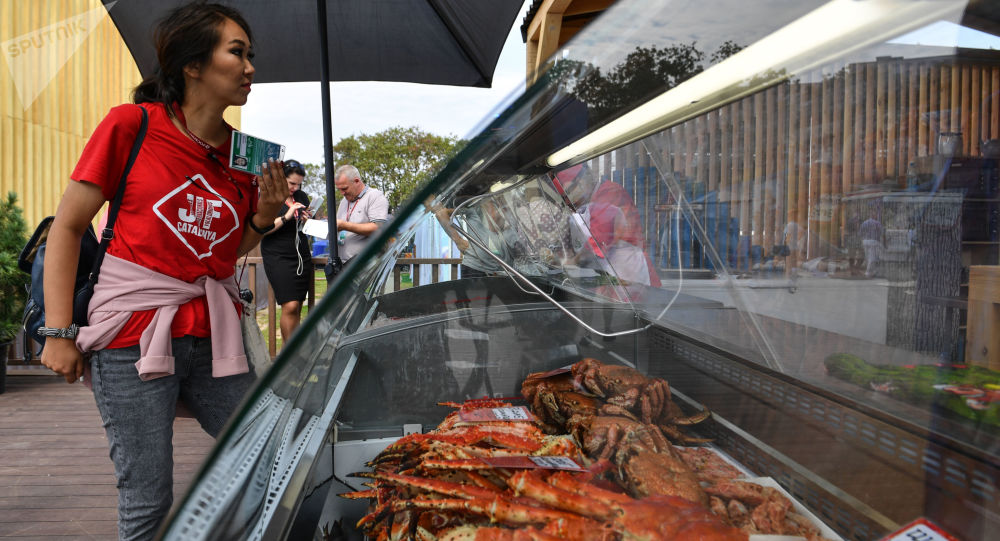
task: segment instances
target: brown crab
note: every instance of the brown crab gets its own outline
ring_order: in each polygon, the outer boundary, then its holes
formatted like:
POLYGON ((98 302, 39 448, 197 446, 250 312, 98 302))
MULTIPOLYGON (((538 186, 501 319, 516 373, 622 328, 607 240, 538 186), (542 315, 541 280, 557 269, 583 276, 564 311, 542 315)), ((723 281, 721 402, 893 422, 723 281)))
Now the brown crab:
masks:
POLYGON ((575 386, 603 399, 608 403, 637 413, 640 420, 645 423, 653 423, 660 418, 670 401, 670 388, 665 380, 647 377, 637 370, 624 366, 605 364, 591 358, 585 358, 571 367, 575 386))

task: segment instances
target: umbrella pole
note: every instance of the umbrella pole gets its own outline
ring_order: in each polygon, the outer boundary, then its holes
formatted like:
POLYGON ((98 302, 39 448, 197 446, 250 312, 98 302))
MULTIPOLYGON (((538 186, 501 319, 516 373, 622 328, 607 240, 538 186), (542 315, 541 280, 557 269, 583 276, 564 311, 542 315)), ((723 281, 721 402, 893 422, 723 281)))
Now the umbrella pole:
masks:
POLYGON ((338 235, 336 220, 337 209, 335 196, 336 192, 333 175, 332 131, 329 58, 327 26, 326 0, 317 0, 317 19, 319 27, 321 70, 321 97, 323 120, 323 129, 328 227, 328 261, 324 270, 328 284, 342 270, 343 264, 339 256, 338 235))

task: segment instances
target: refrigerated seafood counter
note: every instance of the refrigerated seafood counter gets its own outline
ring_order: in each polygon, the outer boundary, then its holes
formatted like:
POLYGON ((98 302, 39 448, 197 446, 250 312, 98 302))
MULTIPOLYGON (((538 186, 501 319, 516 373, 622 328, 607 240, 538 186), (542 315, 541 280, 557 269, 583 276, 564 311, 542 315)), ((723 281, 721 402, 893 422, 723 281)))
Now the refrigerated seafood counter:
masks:
POLYGON ((1000 530, 1000 348, 996 348, 1000 194, 995 140, 1000 139, 1000 13, 985 2, 862 0, 688 3, 621 0, 563 44, 523 93, 513 96, 473 134, 461 152, 431 176, 343 272, 261 378, 160 533, 168 539, 751 539, 993 539, 1000 530), (421 269, 423 280, 398 290, 392 277, 410 240, 460 255, 461 265, 421 269))

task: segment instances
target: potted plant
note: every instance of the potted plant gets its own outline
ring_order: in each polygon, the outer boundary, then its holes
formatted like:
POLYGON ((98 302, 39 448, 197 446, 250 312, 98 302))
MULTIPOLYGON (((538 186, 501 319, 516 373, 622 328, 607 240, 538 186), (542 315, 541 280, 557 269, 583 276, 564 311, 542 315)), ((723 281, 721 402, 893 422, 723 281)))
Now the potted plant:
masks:
POLYGON ((21 210, 17 205, 17 193, 9 192, 6 197, 0 200, 0 393, 4 393, 8 351, 21 326, 24 306, 27 296, 26 285, 30 278, 17 267, 17 260, 20 252, 27 240, 26 226, 21 210))

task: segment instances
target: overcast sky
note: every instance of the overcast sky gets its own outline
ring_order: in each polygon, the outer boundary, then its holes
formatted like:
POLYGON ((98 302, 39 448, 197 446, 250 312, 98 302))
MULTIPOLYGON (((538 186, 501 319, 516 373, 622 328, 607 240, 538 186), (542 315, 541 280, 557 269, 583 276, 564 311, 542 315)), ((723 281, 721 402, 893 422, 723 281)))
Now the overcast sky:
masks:
MULTIPOLYGON (((415 126, 427 132, 464 138, 489 115, 496 114, 495 107, 511 94, 523 92, 525 75, 525 46, 521 39, 520 28, 529 3, 525 2, 504 45, 493 79, 493 85, 490 89, 384 82, 331 82, 333 143, 352 135, 371 134, 396 126, 415 126)), ((286 157, 306 163, 322 163, 324 159, 320 83, 274 83, 253 85, 248 102, 242 109, 242 129, 249 134, 286 145, 286 157)))

